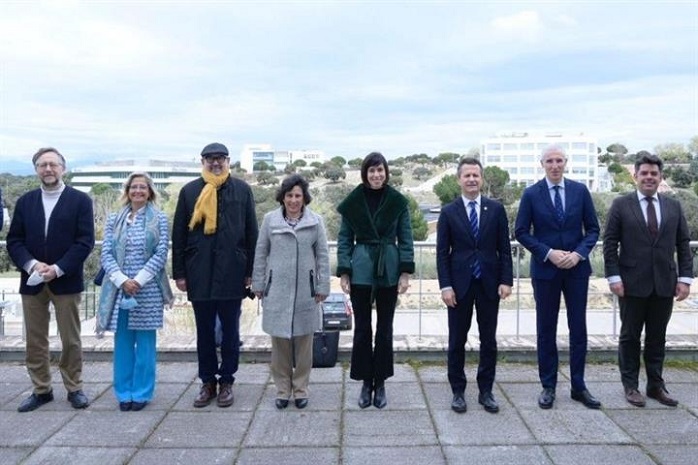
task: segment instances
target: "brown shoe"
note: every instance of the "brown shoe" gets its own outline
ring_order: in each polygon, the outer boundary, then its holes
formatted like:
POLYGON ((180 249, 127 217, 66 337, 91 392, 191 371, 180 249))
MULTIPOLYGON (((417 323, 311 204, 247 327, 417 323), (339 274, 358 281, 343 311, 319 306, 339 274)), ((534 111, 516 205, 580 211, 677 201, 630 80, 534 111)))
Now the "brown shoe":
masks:
POLYGON ((647 390, 647 397, 657 400, 661 404, 672 407, 676 407, 679 402, 673 398, 668 395, 668 391, 664 388, 661 388, 653 390, 647 390))
POLYGON ((232 383, 221 383, 219 393, 217 399, 217 403, 218 407, 228 407, 232 405, 234 401, 234 399, 232 387, 233 387, 232 383))
POLYGON ((208 406, 213 400, 216 396, 217 386, 216 382, 203 383, 193 405, 196 408, 202 408, 208 406))
POLYGON ((646 403, 643 395, 636 389, 626 388, 626 392, 625 396, 627 401, 631 404, 637 407, 644 407, 646 403))

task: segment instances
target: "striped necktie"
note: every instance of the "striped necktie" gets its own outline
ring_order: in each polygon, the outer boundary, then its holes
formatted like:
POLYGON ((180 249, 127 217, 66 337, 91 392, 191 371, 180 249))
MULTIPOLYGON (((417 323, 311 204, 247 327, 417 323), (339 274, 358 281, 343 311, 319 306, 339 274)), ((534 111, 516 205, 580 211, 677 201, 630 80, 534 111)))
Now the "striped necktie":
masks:
POLYGON ((557 219, 560 224, 564 224, 564 211, 560 191, 561 188, 558 184, 552 187, 555 191, 554 198, 554 205, 557 219))
MULTIPOLYGON (((475 201, 470 201, 469 204, 470 210, 469 215, 469 219, 472 232, 474 237, 477 243, 479 237, 479 233, 478 218, 476 210, 476 205, 477 205, 475 201)), ((477 258, 474 261, 472 269, 473 270, 472 274, 474 278, 478 279, 481 275, 481 269, 480 264, 477 258)))

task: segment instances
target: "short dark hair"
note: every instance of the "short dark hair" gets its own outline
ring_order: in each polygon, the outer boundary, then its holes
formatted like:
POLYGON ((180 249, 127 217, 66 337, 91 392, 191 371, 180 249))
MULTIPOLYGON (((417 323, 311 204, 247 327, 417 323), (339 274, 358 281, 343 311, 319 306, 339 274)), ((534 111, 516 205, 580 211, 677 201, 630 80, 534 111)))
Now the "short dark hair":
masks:
POLYGON ((387 184, 389 180, 389 169, 387 161, 383 155, 379 152, 370 152, 364 159, 361 166, 361 177, 363 184, 367 186, 369 185, 367 177, 368 168, 372 167, 377 166, 382 164, 384 166, 386 177, 384 184, 387 184))
POLYGON ((277 191, 276 195, 276 199, 279 204, 283 205, 283 201, 286 193, 291 191, 296 186, 300 186, 303 193, 304 205, 308 205, 312 201, 312 197, 309 192, 309 183, 304 177, 299 174, 292 174, 284 179, 277 191))
POLYGON ((33 165, 36 165, 38 159, 43 155, 47 153, 56 153, 61 160, 64 169, 66 167, 66 163, 65 159, 61 153, 56 149, 52 147, 44 147, 46 148, 41 148, 33 155, 32 160, 33 165))
POLYGON ((480 170, 481 177, 484 173, 483 167, 481 163, 477 158, 470 157, 466 157, 461 159, 458 165, 457 170, 457 174, 458 178, 460 176, 461 168, 462 166, 467 165, 478 166, 480 170))
POLYGON ((636 160, 634 166, 635 172, 637 172, 642 164, 647 164, 656 165, 661 173, 663 169, 663 161, 656 155, 654 155, 647 151, 641 151, 637 152, 636 156, 636 160))

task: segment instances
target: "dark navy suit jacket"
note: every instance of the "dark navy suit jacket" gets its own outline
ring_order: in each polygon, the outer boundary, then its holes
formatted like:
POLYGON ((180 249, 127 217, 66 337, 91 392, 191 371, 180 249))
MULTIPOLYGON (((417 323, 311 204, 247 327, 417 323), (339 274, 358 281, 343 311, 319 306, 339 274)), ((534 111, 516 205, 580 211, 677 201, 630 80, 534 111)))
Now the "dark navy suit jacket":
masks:
POLYGON ((567 271, 570 277, 588 277, 591 273, 591 267, 588 258, 599 237, 600 230, 598 220, 590 193, 584 184, 564 178, 565 200, 565 212, 563 224, 559 224, 546 180, 543 179, 525 190, 521 199, 515 225, 515 237, 533 256, 530 263, 531 278, 547 280, 553 279, 560 270, 548 260, 544 261, 550 249, 574 251, 584 258, 573 268, 567 271))
POLYGON ((508 222, 504 208, 500 203, 483 196, 481 198, 479 225, 479 240, 475 241, 469 221, 469 215, 460 195, 455 201, 443 207, 439 219, 437 229, 437 268, 440 288, 452 287, 458 300, 463 300, 472 280, 472 269, 475 259, 479 260, 481 271, 481 279, 484 290, 490 299, 498 299, 498 288, 499 284, 513 285, 512 261, 508 222))
POLYGON ((22 267, 32 259, 51 265, 56 264, 66 274, 48 283, 51 292, 57 295, 80 293, 84 290, 83 275, 83 264, 93 248, 95 240, 92 201, 88 195, 66 185, 53 211, 49 221, 47 234, 45 234, 45 218, 42 200, 41 189, 30 191, 19 198, 16 204, 7 238, 7 250, 12 260, 21 271, 20 294, 37 295, 42 289, 44 285, 28 286, 26 283, 29 276, 22 267))

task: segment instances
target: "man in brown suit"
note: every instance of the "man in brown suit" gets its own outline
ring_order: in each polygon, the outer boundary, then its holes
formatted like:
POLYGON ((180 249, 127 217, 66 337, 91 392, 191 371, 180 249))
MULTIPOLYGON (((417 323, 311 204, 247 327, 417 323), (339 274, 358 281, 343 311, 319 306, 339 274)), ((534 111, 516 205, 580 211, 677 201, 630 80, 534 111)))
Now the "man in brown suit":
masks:
POLYGON ((644 325, 645 335, 644 363, 647 375, 646 395, 665 405, 676 406, 679 402, 668 394, 662 375, 665 352, 666 329, 671 315, 674 297, 678 302, 688 297, 692 280, 692 259, 688 226, 680 203, 673 198, 656 194, 662 178, 663 161, 658 157, 641 150, 635 165, 634 177, 638 190, 615 199, 609 212, 603 242, 605 272, 611 291, 619 297, 621 324, 619 343, 619 366, 626 399, 630 404, 640 407, 645 406, 645 397, 638 391, 642 331, 644 325))

